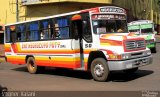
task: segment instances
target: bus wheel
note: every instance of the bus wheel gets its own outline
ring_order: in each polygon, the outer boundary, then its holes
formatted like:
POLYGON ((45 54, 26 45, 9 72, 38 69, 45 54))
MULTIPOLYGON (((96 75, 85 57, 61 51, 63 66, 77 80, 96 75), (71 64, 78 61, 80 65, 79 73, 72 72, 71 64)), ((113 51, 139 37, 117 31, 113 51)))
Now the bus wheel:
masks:
POLYGON ((103 82, 107 80, 109 74, 109 70, 108 65, 106 60, 102 58, 97 58, 93 60, 91 64, 91 73, 94 79, 94 80, 98 81, 103 82))
POLYGON ((27 60, 27 68, 29 72, 29 73, 33 74, 37 73, 38 69, 37 64, 36 66, 35 61, 33 57, 29 57, 27 60))
POLYGON ((123 70, 123 72, 130 74, 131 73, 135 73, 138 69, 138 67, 135 68, 126 70, 123 70))

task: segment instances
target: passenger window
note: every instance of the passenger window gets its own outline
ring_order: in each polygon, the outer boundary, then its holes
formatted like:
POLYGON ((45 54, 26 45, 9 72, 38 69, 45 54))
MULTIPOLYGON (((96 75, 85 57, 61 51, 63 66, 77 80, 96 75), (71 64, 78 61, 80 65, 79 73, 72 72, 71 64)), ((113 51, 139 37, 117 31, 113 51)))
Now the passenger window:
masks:
POLYGON ((5 33, 6 41, 6 42, 10 42, 11 38, 11 32, 10 27, 6 27, 5 33))
POLYGON ((50 39, 52 35, 52 32, 53 34, 51 27, 52 29, 52 25, 50 20, 42 20, 44 21, 40 21, 40 29, 41 27, 40 32, 40 38, 41 40, 46 39, 50 39))
POLYGON ((14 43, 15 41, 16 43, 16 26, 10 26, 10 32, 11 30, 10 34, 11 32, 11 38, 10 42, 14 43))
POLYGON ((64 39, 69 38, 69 26, 68 19, 66 18, 56 18, 55 20, 54 29, 54 33, 55 31, 54 37, 58 39, 64 39))
POLYGON ((39 28, 38 22, 30 22, 32 23, 28 23, 27 34, 27 40, 35 40, 36 41, 40 39, 39 28))
POLYGON ((25 41, 26 39, 26 28, 25 24, 24 24, 17 25, 17 29, 16 27, 17 33, 17 41, 25 41))

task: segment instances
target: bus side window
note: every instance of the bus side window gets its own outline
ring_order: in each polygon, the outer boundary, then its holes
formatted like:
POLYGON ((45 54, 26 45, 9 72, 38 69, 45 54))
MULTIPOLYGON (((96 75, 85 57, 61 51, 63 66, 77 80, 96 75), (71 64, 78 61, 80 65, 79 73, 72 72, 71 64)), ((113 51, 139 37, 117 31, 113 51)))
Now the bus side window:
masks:
POLYGON ((27 31, 28 29, 27 34, 27 39, 32 41, 36 41, 40 39, 39 28, 38 22, 30 22, 32 23, 28 23, 28 27, 27 31))
POLYGON ((55 34, 54 32, 54 37, 58 39, 64 39, 69 38, 69 23, 67 18, 57 18, 56 17, 54 26, 54 30, 55 34))
POLYGON ((16 26, 14 25, 12 26, 10 26, 11 35, 11 39, 10 42, 15 43, 16 41, 16 26))
POLYGON ((82 23, 83 29, 83 38, 88 42, 92 42, 92 37, 91 30, 89 16, 88 18, 87 14, 83 14, 85 15, 83 18, 83 25, 82 23))
POLYGON ((17 32, 17 41, 25 41, 26 39, 26 28, 25 24, 20 24, 19 26, 18 24, 16 28, 17 32))
POLYGON ((6 40, 5 40, 7 43, 10 42, 11 38, 11 34, 10 27, 6 27, 5 34, 6 40))
POLYGON ((46 39, 50 39, 51 37, 51 32, 52 34, 51 29, 51 25, 52 27, 51 22, 50 20, 43 20, 41 21, 40 22, 40 38, 41 40, 46 39))

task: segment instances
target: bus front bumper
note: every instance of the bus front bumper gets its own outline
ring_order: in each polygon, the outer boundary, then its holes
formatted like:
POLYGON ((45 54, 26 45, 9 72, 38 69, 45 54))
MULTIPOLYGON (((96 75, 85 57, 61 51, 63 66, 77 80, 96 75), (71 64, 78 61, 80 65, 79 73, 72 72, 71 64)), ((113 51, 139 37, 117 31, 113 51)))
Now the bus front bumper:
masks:
POLYGON ((134 59, 119 61, 108 61, 109 70, 111 71, 120 70, 125 70, 134 68, 143 66, 148 65, 152 63, 152 55, 144 57, 134 59))

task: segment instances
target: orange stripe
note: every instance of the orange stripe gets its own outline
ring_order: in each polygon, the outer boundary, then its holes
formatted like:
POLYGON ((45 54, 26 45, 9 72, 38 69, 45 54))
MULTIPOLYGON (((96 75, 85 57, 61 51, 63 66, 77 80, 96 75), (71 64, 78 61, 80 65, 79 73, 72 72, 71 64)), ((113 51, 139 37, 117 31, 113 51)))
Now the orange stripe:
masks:
POLYGON ((80 61, 69 61, 71 62, 65 61, 50 61, 52 60, 48 61, 40 60, 36 60, 36 64, 41 66, 45 66, 58 67, 71 68, 80 68, 80 61))
POLYGON ((101 39, 100 41, 101 45, 105 44, 104 45, 106 44, 114 46, 122 46, 122 41, 111 40, 107 39, 101 39))
POLYGON ((8 58, 7 56, 7 61, 14 64, 25 64, 25 58, 23 57, 10 56, 8 58))

